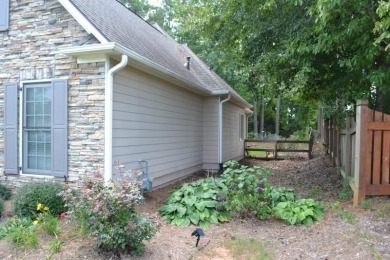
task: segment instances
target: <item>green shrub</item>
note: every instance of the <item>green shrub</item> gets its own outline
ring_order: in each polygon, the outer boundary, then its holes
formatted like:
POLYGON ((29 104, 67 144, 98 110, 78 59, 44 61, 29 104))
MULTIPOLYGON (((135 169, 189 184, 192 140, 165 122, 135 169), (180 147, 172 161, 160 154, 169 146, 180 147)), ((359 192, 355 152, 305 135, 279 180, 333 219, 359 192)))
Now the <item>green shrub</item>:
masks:
POLYGON ((222 181, 228 188, 228 204, 232 211, 237 212, 242 217, 253 217, 255 216, 260 219, 263 219, 267 217, 272 213, 270 194, 271 186, 265 177, 271 174, 268 168, 262 167, 250 167, 238 164, 236 161, 229 161, 224 164, 224 171, 221 176, 222 181))
POLYGON ((180 188, 172 192, 164 204, 159 210, 160 215, 168 222, 179 226, 187 226, 191 224, 198 225, 204 228, 212 224, 226 221, 230 218, 225 204, 227 188, 219 178, 205 178, 192 183, 185 184, 180 188))
POLYGON ((299 199, 301 200, 281 202, 276 205, 273 209, 275 216, 290 223, 291 225, 300 224, 302 223, 308 225, 313 223, 314 221, 322 219, 324 212, 324 207, 318 202, 312 199, 299 199))
POLYGON ((1 217, 4 210, 4 201, 0 196, 0 217, 1 217))
POLYGON ((41 203, 50 208, 51 213, 56 216, 65 211, 65 203, 61 196, 57 195, 64 189, 60 183, 50 182, 38 182, 36 183, 30 183, 26 185, 22 188, 18 190, 14 197, 14 213, 19 216, 33 218, 35 217, 37 204, 41 203))
POLYGON ((97 246, 105 250, 115 251, 119 249, 128 249, 133 253, 138 255, 143 252, 143 240, 149 240, 156 232, 156 227, 153 222, 141 216, 135 211, 135 207, 142 199, 140 192, 140 183, 135 180, 128 181, 123 179, 114 182, 107 186, 101 177, 89 178, 87 175, 83 180, 82 185, 77 192, 71 189, 65 190, 62 195, 71 213, 76 217, 76 221, 80 221, 84 229, 91 234, 97 246))
POLYGON ((12 195, 12 191, 11 188, 8 187, 2 184, 0 184, 0 198, 4 198, 2 199, 6 200, 10 199, 12 195))

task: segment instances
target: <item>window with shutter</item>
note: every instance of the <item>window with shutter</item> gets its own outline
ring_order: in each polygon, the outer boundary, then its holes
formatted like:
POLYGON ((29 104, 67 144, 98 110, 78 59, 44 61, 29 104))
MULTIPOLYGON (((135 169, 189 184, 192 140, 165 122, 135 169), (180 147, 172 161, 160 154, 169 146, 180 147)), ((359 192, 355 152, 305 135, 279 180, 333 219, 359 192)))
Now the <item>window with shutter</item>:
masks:
POLYGON ((9 26, 9 0, 0 0, 0 31, 3 31, 8 30, 9 26))
POLYGON ((59 177, 67 176, 67 84, 66 80, 53 80, 52 82, 36 83, 27 83, 23 84, 23 93, 20 104, 22 113, 21 112, 20 144, 22 171, 25 174, 36 174, 49 175, 59 177))

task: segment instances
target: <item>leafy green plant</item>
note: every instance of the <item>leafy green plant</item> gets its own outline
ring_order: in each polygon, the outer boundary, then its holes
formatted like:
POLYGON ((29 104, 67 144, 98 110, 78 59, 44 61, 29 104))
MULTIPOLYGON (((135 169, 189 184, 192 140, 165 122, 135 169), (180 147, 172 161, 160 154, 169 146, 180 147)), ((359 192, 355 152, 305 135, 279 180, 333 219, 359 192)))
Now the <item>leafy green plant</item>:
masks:
POLYGON ((269 192, 269 197, 271 198, 272 206, 273 207, 279 203, 279 202, 294 201, 295 199, 295 194, 294 189, 290 188, 282 187, 277 187, 279 188, 272 187, 269 192))
POLYGON ((1 217, 4 210, 4 201, 0 196, 0 217, 1 217))
POLYGON ((39 182, 35 183, 30 183, 19 189, 17 193, 15 194, 13 202, 14 206, 14 213, 19 216, 26 217, 34 218, 36 214, 36 207, 38 203, 41 203, 48 207, 53 215, 58 215, 63 212, 66 211, 65 207, 65 203, 61 196, 57 195, 63 190, 63 186, 59 183, 51 182, 39 182))
POLYGON ((38 244, 38 240, 35 231, 35 226, 29 218, 25 218, 13 217, 15 218, 8 219, 3 225, 0 229, 0 239, 6 239, 19 246, 24 247, 36 247, 38 244))
POLYGON ((48 244, 52 255, 59 253, 63 244, 63 242, 57 239, 53 240, 51 240, 48 244))
POLYGON ((58 217, 51 214, 49 208, 40 203, 38 203, 37 208, 37 212, 38 214, 36 219, 33 224, 39 224, 39 227, 44 231, 50 235, 57 237, 58 234, 60 230, 59 227, 58 221, 58 217))
POLYGON ((352 224, 356 223, 356 216, 349 212, 344 210, 343 208, 342 210, 339 214, 339 217, 344 220, 348 220, 346 221, 350 224, 352 224))
POLYGON ((229 216, 225 201, 226 199, 227 188, 223 182, 218 178, 205 178, 192 183, 185 184, 180 188, 172 192, 164 204, 159 210, 160 215, 168 222, 179 226, 187 226, 191 223, 205 228, 211 224, 215 224, 219 222, 223 222, 228 220, 229 216))
POLYGON ((360 202, 360 206, 365 210, 370 210, 370 212, 373 208, 373 201, 370 199, 365 199, 360 202))
POLYGON ((340 191, 339 192, 338 197, 342 200, 348 200, 352 198, 353 194, 353 192, 350 186, 350 182, 354 181, 353 180, 353 177, 347 177, 342 180, 342 186, 340 191))
POLYGON ((68 189, 61 193, 61 194, 74 217, 81 216, 82 223, 86 229, 91 235, 98 247, 107 250, 111 250, 128 249, 135 254, 141 254, 143 251, 143 241, 151 238, 156 232, 156 227, 153 222, 141 216, 136 212, 135 207, 142 199, 140 192, 140 183, 135 180, 129 180, 121 179, 117 181, 113 181, 110 185, 106 185, 100 175, 95 174, 93 178, 87 176, 83 179, 77 192, 72 189, 68 189))
POLYGON ((271 186, 265 177, 271 174, 268 168, 262 167, 250 167, 238 164, 236 161, 229 161, 224 164, 224 171, 221 176, 222 181, 228 188, 228 205, 231 210, 238 213, 242 217, 256 217, 262 219, 267 217, 272 212, 269 194, 271 189, 271 186))
POLYGON ((10 199, 12 195, 12 191, 11 188, 8 187, 2 184, 0 184, 0 198, 4 198, 2 199, 6 200, 10 199))
POLYGON ((330 207, 333 211, 334 210, 339 208, 340 206, 340 202, 338 201, 336 201, 334 202, 330 205, 330 207))
POLYGON ((300 200, 282 202, 278 203, 273 209, 275 216, 281 219, 286 221, 292 225, 299 224, 303 223, 307 225, 312 224, 314 221, 323 219, 324 207, 318 202, 312 199, 298 199, 300 200))

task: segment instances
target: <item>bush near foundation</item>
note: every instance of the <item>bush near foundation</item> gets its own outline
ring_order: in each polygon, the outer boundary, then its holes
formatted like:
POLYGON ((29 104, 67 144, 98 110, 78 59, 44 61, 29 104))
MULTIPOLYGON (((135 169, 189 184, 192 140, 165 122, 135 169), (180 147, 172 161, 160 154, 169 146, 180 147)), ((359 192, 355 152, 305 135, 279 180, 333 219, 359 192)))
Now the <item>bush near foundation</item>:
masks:
POLYGON ((23 217, 34 218, 36 214, 36 208, 38 203, 41 203, 48 207, 53 215, 56 216, 65 211, 65 203, 63 199, 59 194, 63 190, 63 186, 59 183, 51 182, 37 182, 35 183, 30 183, 18 190, 14 197, 13 203, 14 207, 14 212, 16 216, 23 217))

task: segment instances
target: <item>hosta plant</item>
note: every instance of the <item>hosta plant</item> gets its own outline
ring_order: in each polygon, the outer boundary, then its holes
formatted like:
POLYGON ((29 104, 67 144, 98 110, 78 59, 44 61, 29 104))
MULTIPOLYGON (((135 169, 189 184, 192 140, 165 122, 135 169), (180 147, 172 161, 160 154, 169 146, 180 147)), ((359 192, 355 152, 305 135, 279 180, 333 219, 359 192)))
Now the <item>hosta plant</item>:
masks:
POLYGON ((273 187, 270 189, 269 196, 271 199, 272 203, 272 207, 276 206, 279 202, 295 201, 295 194, 294 189, 290 188, 282 187, 273 187))
POLYGON ((229 217, 228 211, 226 207, 226 200, 227 188, 221 180, 217 178, 207 178, 191 183, 184 184, 182 187, 172 192, 171 193, 163 206, 159 210, 160 215, 166 220, 171 223, 180 226, 187 226, 191 224, 198 225, 204 228, 210 225, 220 222, 228 221, 229 217))
POLYGON ((262 219, 268 217, 272 211, 271 206, 271 201, 269 195, 271 188, 271 186, 266 178, 270 173, 269 169, 264 167, 250 167, 241 165, 234 161, 229 161, 224 164, 224 171, 221 177, 222 181, 228 188, 228 204, 233 212, 237 212, 242 217, 256 217, 262 219))
POLYGON ((324 208, 321 203, 312 199, 298 199, 300 200, 282 202, 278 203, 273 209, 275 216, 285 221, 286 221, 292 225, 299 224, 304 224, 308 225, 312 224, 315 220, 322 220, 324 212, 324 208))

